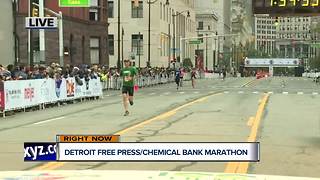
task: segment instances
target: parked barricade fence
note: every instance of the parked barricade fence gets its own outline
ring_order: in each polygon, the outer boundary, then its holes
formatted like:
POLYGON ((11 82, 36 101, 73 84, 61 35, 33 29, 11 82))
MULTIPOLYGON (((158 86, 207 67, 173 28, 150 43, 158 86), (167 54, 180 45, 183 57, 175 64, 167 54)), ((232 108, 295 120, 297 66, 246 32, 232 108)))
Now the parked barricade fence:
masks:
POLYGON ((97 97, 102 96, 102 88, 100 78, 95 79, 91 79, 87 81, 80 79, 82 83, 76 82, 75 78, 59 79, 61 80, 51 79, 47 79, 26 80, 14 81, 4 81, 0 82, 0 110, 5 118, 5 112, 14 110, 23 109, 30 107, 39 106, 40 109, 46 106, 46 104, 50 104, 68 101, 72 101, 78 99, 97 97))

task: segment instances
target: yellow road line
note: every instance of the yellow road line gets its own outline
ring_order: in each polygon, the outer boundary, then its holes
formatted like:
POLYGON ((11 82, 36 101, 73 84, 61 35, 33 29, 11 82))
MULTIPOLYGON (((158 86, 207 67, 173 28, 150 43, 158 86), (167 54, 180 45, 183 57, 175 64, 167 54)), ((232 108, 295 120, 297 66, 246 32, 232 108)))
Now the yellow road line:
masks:
MULTIPOLYGON (((114 134, 118 135, 122 135, 129 131, 130 131, 145 125, 157 120, 160 120, 171 117, 172 116, 178 111, 186 107, 193 105, 193 104, 205 101, 207 99, 212 96, 220 95, 223 93, 214 93, 201 98, 195 100, 185 104, 167 112, 161 114, 148 120, 142 122, 127 128, 119 131, 114 134)), ((63 166, 66 163, 64 162, 50 162, 40 166, 33 169, 31 170, 53 170, 63 166)))
MULTIPOLYGON (((269 98, 270 94, 268 93, 269 94, 265 94, 263 98, 260 102, 260 104, 256 113, 256 116, 254 117, 250 117, 248 122, 247 123, 248 127, 250 124, 251 128, 251 131, 249 136, 247 140, 247 142, 255 142, 258 132, 262 118, 267 102, 269 98)), ((224 172, 227 173, 233 173, 246 174, 248 170, 249 164, 249 162, 231 162, 227 164, 224 172)))
POLYGON ((247 126, 251 127, 253 124, 255 120, 255 117, 250 117, 248 123, 247 121, 247 126))

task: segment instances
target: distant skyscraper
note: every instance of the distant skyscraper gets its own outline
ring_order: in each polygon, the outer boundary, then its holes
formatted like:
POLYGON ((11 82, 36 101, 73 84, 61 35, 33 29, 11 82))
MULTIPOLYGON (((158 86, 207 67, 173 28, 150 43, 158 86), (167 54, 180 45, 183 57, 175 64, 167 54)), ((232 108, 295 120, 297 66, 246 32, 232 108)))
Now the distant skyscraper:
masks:
POLYGON ((255 15, 255 24, 254 30, 255 38, 255 49, 259 51, 261 53, 265 53, 271 56, 275 53, 276 47, 276 29, 275 20, 273 17, 269 17, 269 15, 255 15))

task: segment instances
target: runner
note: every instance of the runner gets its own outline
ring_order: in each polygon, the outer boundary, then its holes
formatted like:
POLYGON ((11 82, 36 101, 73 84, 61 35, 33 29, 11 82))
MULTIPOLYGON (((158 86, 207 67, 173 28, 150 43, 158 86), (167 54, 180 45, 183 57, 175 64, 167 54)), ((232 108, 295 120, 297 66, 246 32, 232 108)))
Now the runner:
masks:
POLYGON ((195 69, 193 69, 191 73, 192 87, 195 88, 195 84, 196 74, 197 74, 195 69))
POLYGON ((180 87, 182 87, 183 79, 184 75, 184 71, 183 68, 180 68, 180 87))
POLYGON ((180 71, 178 68, 175 72, 175 81, 177 85, 177 91, 179 89, 180 81, 180 71))
POLYGON ((136 68, 132 67, 131 64, 130 59, 129 61, 128 59, 124 61, 125 67, 121 70, 120 75, 122 78, 123 76, 123 85, 122 89, 123 103, 125 111, 124 117, 129 115, 128 106, 128 100, 131 106, 133 105, 134 83, 134 78, 137 73, 137 72, 136 68))

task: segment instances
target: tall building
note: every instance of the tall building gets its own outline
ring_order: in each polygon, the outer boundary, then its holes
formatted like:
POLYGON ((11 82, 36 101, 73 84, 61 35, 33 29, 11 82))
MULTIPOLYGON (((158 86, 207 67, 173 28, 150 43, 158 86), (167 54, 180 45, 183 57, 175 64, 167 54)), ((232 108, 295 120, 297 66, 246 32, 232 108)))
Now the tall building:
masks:
POLYGON ((110 62, 110 66, 117 66, 118 63, 122 64, 122 60, 127 58, 135 60, 135 66, 145 67, 149 65, 153 67, 168 67, 171 62, 178 61, 180 60, 180 51, 184 58, 193 58, 194 54, 194 47, 186 43, 180 44, 180 38, 193 37, 196 35, 195 29, 195 23, 194 0, 172 0, 144 1, 134 0, 136 1, 108 0, 108 16, 110 24, 109 29, 110 62), (121 30, 120 34, 120 38, 118 38, 118 9, 120 9, 120 26, 121 30), (150 44, 149 41, 149 6, 150 8, 150 44), (120 43, 120 49, 118 49, 118 43, 120 43), (154 2, 153 4, 149 4, 148 2, 154 2), (150 56, 148 49, 150 46, 150 56))
POLYGON ((283 57, 298 58, 308 58, 310 55, 310 45, 309 45, 312 37, 311 36, 311 17, 281 17, 280 16, 279 21, 277 28, 277 47, 280 51, 280 55, 283 57))
POLYGON ((0 17, 1 26, 0 29, 0 53, 1 57, 0 59, 0 63, 4 66, 15 63, 15 59, 14 34, 14 28, 13 7, 13 1, 11 0, 3 0, 5 1, 1 1, 0 11, 2 14, 0 17))
POLYGON ((218 34, 218 24, 219 20, 217 14, 211 9, 206 9, 200 6, 200 2, 196 2, 196 12, 197 32, 197 36, 198 36, 201 43, 197 45, 196 55, 203 61, 203 68, 209 70, 213 70, 215 65, 217 64, 217 50, 218 52, 217 45, 217 37, 209 37, 208 39, 208 36, 212 36, 218 34))
MULTIPOLYGON (((108 34, 107 17, 107 5, 105 0, 92 0, 90 7, 83 8, 75 7, 59 7, 59 0, 43 0, 45 8, 49 9, 55 12, 61 11, 63 15, 63 36, 64 40, 63 44, 64 54, 64 64, 72 64, 76 65, 81 64, 100 64, 109 65, 108 57, 107 38, 108 34)), ((17 24, 19 63, 24 64, 34 64, 55 62, 59 63, 59 35, 58 30, 49 30, 45 31, 45 61, 40 63, 39 46, 39 30, 31 30, 32 43, 33 49, 32 48, 33 56, 33 62, 29 62, 28 53, 28 31, 25 27, 25 17, 30 16, 28 11, 29 7, 28 0, 19 1, 18 7, 17 24)), ((33 16, 39 16, 39 11, 36 5, 31 6, 33 16)), ((45 15, 48 16, 55 16, 47 10, 45 10, 45 15)), ((39 0, 29 0, 32 2, 39 3, 39 0)))
POLYGON ((253 20, 252 15, 253 17, 252 10, 252 3, 251 1, 237 0, 232 0, 232 34, 240 34, 237 38, 237 42, 243 44, 243 45, 247 43, 252 39, 253 31, 253 20))
MULTIPOLYGON (((198 32, 199 38, 208 34, 226 35, 228 36, 231 32, 231 0, 226 0, 222 1, 218 0, 202 0, 200 1, 196 1, 196 10, 198 14, 197 23, 198 32), (213 25, 211 26, 209 31, 209 25, 213 25)), ((208 51, 208 57, 205 53, 204 58, 208 63, 208 69, 212 69, 213 62, 214 60, 215 66, 223 64, 229 64, 230 59, 231 57, 230 53, 232 42, 231 37, 221 37, 214 39, 210 39, 207 44, 205 43, 199 47, 205 51, 209 43, 209 50, 211 45, 214 50, 212 53, 208 51), (215 56, 211 55, 215 51, 217 52, 215 56)), ((204 43, 205 41, 208 39, 204 39, 204 43)))
POLYGON ((276 29, 275 20, 273 17, 269 17, 269 15, 255 15, 255 26, 254 30, 255 38, 255 49, 259 51, 260 54, 264 53, 271 56, 275 53, 276 49, 276 41, 277 33, 276 29))

